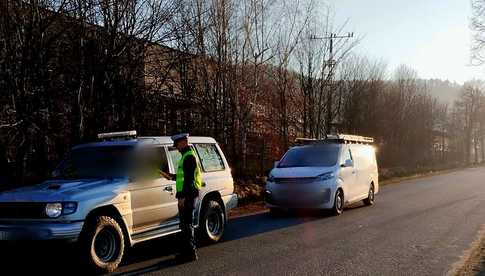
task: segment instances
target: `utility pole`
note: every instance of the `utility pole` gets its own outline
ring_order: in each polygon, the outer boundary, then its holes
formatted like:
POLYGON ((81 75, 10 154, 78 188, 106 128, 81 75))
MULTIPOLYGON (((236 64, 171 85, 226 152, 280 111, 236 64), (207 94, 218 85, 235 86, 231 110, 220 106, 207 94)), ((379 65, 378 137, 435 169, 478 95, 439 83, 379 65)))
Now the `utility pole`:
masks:
POLYGON ((315 40, 330 40, 329 52, 330 52, 329 56, 329 60, 325 63, 329 64, 330 71, 329 76, 330 79, 333 79, 333 74, 336 63, 334 59, 334 40, 337 39, 346 39, 355 37, 353 32, 350 33, 350 32, 345 35, 338 35, 334 33, 332 33, 328 36, 320 37, 314 36, 316 35, 310 36, 310 39, 315 40))
MULTIPOLYGON (((330 134, 331 130, 333 118, 333 92, 332 90, 334 74, 334 69, 336 65, 336 61, 334 59, 334 40, 339 39, 346 39, 353 38, 354 34, 353 32, 350 32, 345 35, 338 35, 332 32, 329 36, 319 37, 314 35, 310 37, 310 39, 317 40, 330 40, 329 51, 329 60, 327 61, 324 60, 324 64, 328 64, 329 68, 328 83, 329 81, 329 91, 326 104, 325 133, 325 135, 330 134)), ((322 67, 322 80, 324 73, 322 67)))

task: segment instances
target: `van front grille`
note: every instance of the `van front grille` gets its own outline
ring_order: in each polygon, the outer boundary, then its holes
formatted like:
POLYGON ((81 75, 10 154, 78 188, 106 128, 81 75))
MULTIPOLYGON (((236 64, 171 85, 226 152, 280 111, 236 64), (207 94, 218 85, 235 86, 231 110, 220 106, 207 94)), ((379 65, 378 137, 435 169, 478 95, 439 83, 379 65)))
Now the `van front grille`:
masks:
POLYGON ((300 178, 275 178, 275 182, 276 184, 291 185, 295 185, 308 184, 312 183, 317 180, 317 177, 304 177, 300 178))

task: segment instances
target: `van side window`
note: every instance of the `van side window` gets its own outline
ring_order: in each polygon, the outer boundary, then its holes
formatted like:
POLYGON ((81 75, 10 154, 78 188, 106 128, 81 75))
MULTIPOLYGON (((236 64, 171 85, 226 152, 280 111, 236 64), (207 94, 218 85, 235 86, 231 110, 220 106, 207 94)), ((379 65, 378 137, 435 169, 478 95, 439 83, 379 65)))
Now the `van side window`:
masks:
POLYGON ((220 154, 215 144, 194 144, 197 151, 203 170, 207 172, 226 170, 225 169, 224 163, 220 154))
POLYGON ((346 148, 348 149, 345 149, 342 155, 341 165, 342 164, 344 164, 346 160, 351 159, 349 160, 353 160, 352 155, 350 149, 351 148, 346 148))

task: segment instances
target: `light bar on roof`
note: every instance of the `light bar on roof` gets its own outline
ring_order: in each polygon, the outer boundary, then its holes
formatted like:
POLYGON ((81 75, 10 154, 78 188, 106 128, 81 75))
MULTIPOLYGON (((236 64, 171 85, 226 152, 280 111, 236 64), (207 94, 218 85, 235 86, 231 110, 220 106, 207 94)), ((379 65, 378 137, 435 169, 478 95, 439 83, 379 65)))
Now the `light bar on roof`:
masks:
POLYGON ((106 133, 102 133, 98 134, 98 139, 107 140, 107 139, 122 138, 136 138, 137 134, 136 130, 132 130, 130 131, 114 132, 106 133))

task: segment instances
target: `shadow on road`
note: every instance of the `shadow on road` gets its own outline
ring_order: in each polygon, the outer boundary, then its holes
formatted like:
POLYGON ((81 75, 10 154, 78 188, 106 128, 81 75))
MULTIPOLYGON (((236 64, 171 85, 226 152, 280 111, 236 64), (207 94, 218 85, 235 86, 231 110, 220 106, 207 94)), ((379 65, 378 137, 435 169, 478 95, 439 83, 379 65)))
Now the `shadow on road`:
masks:
MULTIPOLYGON (((329 216, 320 212, 300 210, 302 211, 292 211, 276 217, 271 216, 268 212, 262 213, 231 219, 228 224, 223 238, 220 243, 223 243, 245 238, 260 234, 294 226, 320 219, 324 219, 329 216)), ((178 265, 174 260, 173 255, 177 253, 176 249, 179 241, 180 241, 178 236, 159 239, 138 245, 131 249, 124 261, 124 265, 120 269, 118 275, 139 275, 178 265)))
MULTIPOLYGON (((68 274, 81 275, 87 275, 79 261, 79 257, 76 253, 74 245, 43 243, 24 243, 0 244, 1 271, 11 271, 15 274, 24 274, 35 271, 36 274, 62 275, 68 274)), ((179 265, 174 259, 180 240, 178 235, 170 236, 139 244, 127 250, 120 268, 116 274, 121 275, 126 274, 137 275, 179 265)), ((309 211, 299 211, 297 212, 289 212, 276 217, 271 216, 268 212, 231 219, 228 223, 222 243, 250 237, 256 235, 302 224, 321 219, 327 219, 330 215, 309 211)))
POLYGON ((277 216, 274 216, 267 212, 259 214, 252 215, 231 219, 228 224, 225 234, 222 241, 225 242, 244 238, 264 233, 305 223, 319 219, 326 218, 329 214, 322 214, 321 212, 306 210, 300 210, 298 211, 288 211, 277 216))

